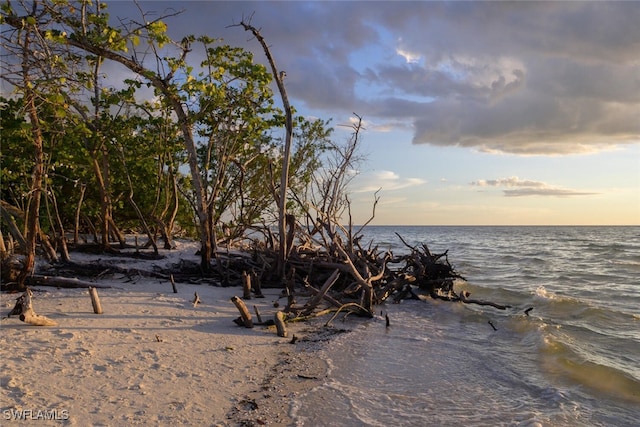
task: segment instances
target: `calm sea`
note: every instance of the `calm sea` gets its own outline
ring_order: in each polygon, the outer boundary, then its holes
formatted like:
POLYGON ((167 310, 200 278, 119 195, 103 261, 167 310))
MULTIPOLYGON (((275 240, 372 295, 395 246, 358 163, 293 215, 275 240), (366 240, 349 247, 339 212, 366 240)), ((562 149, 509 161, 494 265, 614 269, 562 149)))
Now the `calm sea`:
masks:
MULTIPOLYGON (((456 283, 455 290, 470 290, 472 297, 513 306, 505 312, 494 308, 431 300, 382 305, 379 310, 390 315, 391 327, 385 328, 384 316, 367 321, 350 318, 345 322, 355 331, 341 335, 315 354, 329 361, 330 371, 325 383, 295 400, 292 412, 298 425, 368 426, 640 426, 640 227, 370 227, 365 235, 383 250, 390 249, 397 254, 407 251, 395 232, 412 245, 426 243, 433 253, 449 250, 449 262, 469 281, 456 283), (523 310, 533 306, 527 317, 523 310)), ((338 319, 334 326, 343 327, 338 319)))

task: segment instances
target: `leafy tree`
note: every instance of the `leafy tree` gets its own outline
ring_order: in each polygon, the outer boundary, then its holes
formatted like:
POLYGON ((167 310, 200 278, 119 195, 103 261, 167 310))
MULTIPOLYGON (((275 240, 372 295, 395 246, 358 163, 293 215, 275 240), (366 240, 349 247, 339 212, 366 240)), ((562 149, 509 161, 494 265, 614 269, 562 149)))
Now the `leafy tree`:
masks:
POLYGON ((214 96, 217 88, 193 77, 193 68, 186 64, 185 59, 190 50, 190 43, 194 41, 194 37, 187 37, 180 43, 173 43, 166 34, 166 25, 160 20, 138 24, 132 22, 125 28, 115 28, 108 25, 108 14, 89 12, 85 6, 79 10, 65 3, 46 3, 54 12, 58 19, 57 26, 63 26, 66 30, 54 29, 50 30, 51 38, 91 54, 120 63, 146 80, 172 109, 180 126, 188 159, 194 191, 195 206, 199 222, 202 246, 201 253, 201 266, 204 271, 208 271, 215 241, 210 213, 207 207, 207 194, 198 163, 194 126, 196 109, 192 105, 194 91, 197 90, 214 96), (128 56, 129 46, 133 49, 139 44, 141 37, 145 39, 154 53, 158 66, 156 71, 146 67, 136 55, 128 56), (161 57, 160 50, 168 42, 178 47, 180 55, 172 57, 161 57))
MULTIPOLYGON (((197 39, 203 46, 206 56, 201 65, 202 71, 188 85, 189 93, 196 99, 198 104, 194 111, 194 126, 197 136, 202 143, 198 149, 198 159, 203 183, 205 187, 207 215, 210 222, 209 227, 214 233, 222 216, 236 200, 242 199, 243 187, 247 173, 252 173, 263 149, 263 135, 271 125, 266 118, 273 108, 269 87, 270 77, 263 66, 254 63, 250 53, 241 49, 222 45, 213 45, 214 42, 205 36, 197 39)), ((241 208, 238 216, 243 217, 245 211, 241 208)), ((215 249, 215 237, 212 242, 215 249)))
MULTIPOLYGON (((251 54, 241 49, 224 45, 208 37, 185 36, 181 41, 173 41, 166 35, 167 26, 161 19, 120 22, 117 27, 111 25, 105 4, 87 2, 45 1, 19 3, 20 13, 8 3, 4 3, 1 19, 17 33, 35 36, 50 55, 51 69, 57 73, 44 75, 50 85, 42 94, 49 98, 50 113, 40 107, 38 119, 52 117, 50 132, 62 130, 49 152, 50 184, 54 194, 78 203, 62 205, 59 223, 73 224, 77 233, 80 208, 91 218, 101 218, 102 246, 108 246, 110 234, 117 229, 114 218, 125 228, 139 224, 148 229, 156 227, 170 248, 169 237, 176 218, 181 216, 183 226, 189 223, 188 205, 193 207, 202 244, 202 269, 208 270, 221 222, 236 224, 235 232, 240 233, 272 213, 281 218, 283 207, 294 209, 290 199, 309 185, 314 170, 320 166, 320 154, 326 145, 331 131, 323 121, 290 120, 293 109, 287 105, 284 112, 274 107, 271 75, 264 66, 255 63, 251 54), (121 89, 105 86, 101 68, 105 61, 119 63, 135 74, 121 89), (195 66, 186 60, 194 49, 205 59, 195 66), (277 136, 284 123, 288 129, 284 148, 277 136), (139 99, 148 96, 148 87, 154 91, 154 102, 139 99), (186 163, 189 168, 189 176, 182 175, 179 168, 186 163), (291 166, 291 178, 277 182, 291 166), (290 154, 290 138, 295 142, 295 150, 290 154), (132 217, 130 206, 137 214, 132 217)), ((32 129, 34 121, 29 119, 22 126, 32 129)), ((29 60, 35 61, 37 54, 29 51, 29 60)), ((17 163, 10 168, 19 171, 17 163)))
POLYGON ((136 124, 132 132, 125 134, 118 140, 127 159, 128 170, 133 182, 138 203, 165 242, 165 250, 175 246, 171 238, 178 218, 181 228, 193 232, 191 209, 183 195, 190 186, 178 169, 185 161, 184 151, 178 126, 171 118, 171 112, 159 103, 145 101, 134 104, 138 114, 135 118, 136 124))
MULTIPOLYGON (((17 289, 25 289, 25 279, 33 273, 35 265, 36 244, 40 234, 40 210, 45 172, 44 135, 47 123, 42 121, 39 112, 47 108, 52 108, 56 115, 61 117, 64 115, 60 97, 52 87, 61 77, 59 70, 63 67, 59 53, 50 47, 43 36, 42 23, 51 19, 34 4, 25 5, 26 14, 21 17, 10 14, 5 17, 11 27, 10 31, 2 32, 3 48, 12 55, 7 61, 8 66, 3 65, 2 79, 22 95, 25 114, 29 123, 31 145, 33 149, 32 156, 32 170, 29 182, 28 200, 25 213, 26 230, 25 241, 25 256, 22 270, 17 280, 17 289)), ((2 4, 3 20, 10 9, 7 4, 2 4)), ((49 252, 50 257, 55 257, 55 253, 49 252)))
POLYGON ((24 114, 24 103, 22 98, 9 99, 0 96, 0 133, 2 137, 2 149, 0 153, 1 181, 0 199, 25 212, 27 203, 25 196, 29 193, 30 185, 28 178, 33 167, 33 147, 30 141, 30 126, 24 114))

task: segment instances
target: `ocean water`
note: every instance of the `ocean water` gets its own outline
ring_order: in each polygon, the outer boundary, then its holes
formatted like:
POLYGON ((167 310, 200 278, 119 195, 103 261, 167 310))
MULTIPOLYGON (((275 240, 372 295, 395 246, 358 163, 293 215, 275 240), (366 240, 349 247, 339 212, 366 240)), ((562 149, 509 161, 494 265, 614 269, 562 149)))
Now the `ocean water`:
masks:
MULTIPOLYGON (((371 320, 346 319, 352 332, 341 335, 313 354, 328 361, 329 373, 323 384, 296 398, 291 411, 298 426, 640 426, 640 227, 384 227, 370 227, 365 235, 383 250, 390 249, 397 254, 407 251, 395 232, 412 245, 426 243, 433 253, 449 251, 449 261, 468 281, 456 283, 454 289, 471 291, 471 297, 513 306, 507 310, 427 299, 378 306, 379 314, 388 314, 391 324, 387 329, 383 315, 371 320), (533 307, 528 317, 523 310, 533 307)), ((333 326, 344 327, 338 318, 333 326)))

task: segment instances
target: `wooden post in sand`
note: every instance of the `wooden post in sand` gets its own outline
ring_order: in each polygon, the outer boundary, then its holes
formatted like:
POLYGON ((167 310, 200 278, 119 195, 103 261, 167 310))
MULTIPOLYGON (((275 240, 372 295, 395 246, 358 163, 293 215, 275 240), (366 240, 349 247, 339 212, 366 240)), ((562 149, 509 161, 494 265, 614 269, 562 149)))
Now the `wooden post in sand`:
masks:
POLYGON ((274 320, 276 327, 277 331, 277 335, 280 337, 285 337, 287 336, 287 332, 285 324, 285 314, 281 311, 279 311, 275 313, 274 320))
POLYGON ((99 298, 96 287, 90 287, 89 290, 90 295, 94 313, 97 314, 102 314, 103 312, 99 298))
POLYGON ((251 274, 252 278, 252 287, 254 291, 254 294, 256 298, 265 298, 265 297, 262 292, 261 285, 260 276, 254 272, 253 270, 251 274))
POLYGON ((253 307, 259 324, 263 323, 262 320, 261 315, 259 309, 255 304, 253 307))
POLYGON ((241 316, 243 325, 247 328, 253 328, 253 322, 249 311, 243 301, 238 296, 232 296, 231 300, 239 311, 241 316))
POLYGON ((194 309, 201 301, 199 296, 196 291, 194 294, 194 300, 192 302, 194 309))
POLYGON ((172 284, 173 293, 178 293, 175 282, 173 274, 171 274, 170 276, 171 286, 172 284))
POLYGON ((295 267, 292 267, 286 280, 285 285, 286 292, 287 298, 287 309, 291 309, 295 304, 295 276, 296 272, 295 267))
POLYGON ((243 294, 243 299, 247 300, 251 299, 251 275, 248 274, 246 270, 242 272, 243 294))

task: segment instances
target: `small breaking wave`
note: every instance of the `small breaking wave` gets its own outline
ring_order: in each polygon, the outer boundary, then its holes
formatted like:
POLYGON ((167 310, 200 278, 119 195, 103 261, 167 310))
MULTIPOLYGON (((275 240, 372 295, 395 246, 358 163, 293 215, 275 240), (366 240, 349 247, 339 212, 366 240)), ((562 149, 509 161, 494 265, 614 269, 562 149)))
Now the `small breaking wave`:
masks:
POLYGON ((567 381, 580 384, 598 392, 602 395, 622 399, 640 404, 640 380, 626 373, 612 367, 586 360, 575 351, 568 344, 550 336, 546 336, 542 353, 544 370, 553 378, 560 381, 567 381))

